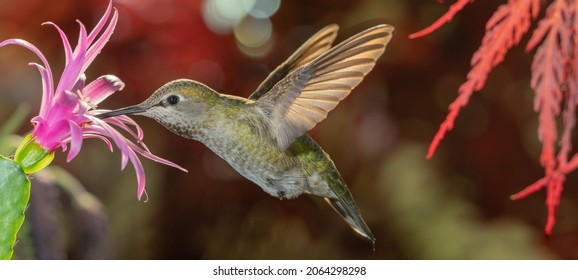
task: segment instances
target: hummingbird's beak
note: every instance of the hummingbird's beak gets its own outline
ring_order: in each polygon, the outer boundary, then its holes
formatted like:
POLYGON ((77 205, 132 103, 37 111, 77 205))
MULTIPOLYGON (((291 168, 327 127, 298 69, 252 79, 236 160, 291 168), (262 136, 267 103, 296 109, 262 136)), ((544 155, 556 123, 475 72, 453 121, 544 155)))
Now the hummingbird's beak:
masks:
POLYGON ((142 113, 146 111, 145 109, 137 105, 133 106, 132 106, 119 109, 104 113, 96 115, 95 117, 102 119, 103 119, 115 116, 124 115, 129 115, 133 114, 142 113))

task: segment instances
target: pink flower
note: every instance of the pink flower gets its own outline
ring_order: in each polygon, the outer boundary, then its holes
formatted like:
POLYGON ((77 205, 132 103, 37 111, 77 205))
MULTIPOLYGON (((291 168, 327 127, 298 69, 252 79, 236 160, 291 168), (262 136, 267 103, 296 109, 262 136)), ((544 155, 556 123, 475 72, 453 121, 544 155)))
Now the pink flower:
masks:
POLYGON ((88 35, 84 25, 79 21, 80 30, 77 47, 73 50, 64 32, 56 25, 50 22, 44 23, 54 26, 59 33, 63 43, 66 60, 65 66, 59 82, 55 88, 52 71, 44 55, 33 45, 25 40, 17 39, 9 39, 0 43, 0 47, 12 44, 19 45, 33 51, 40 59, 43 64, 29 63, 37 68, 41 75, 43 88, 42 100, 39 115, 32 118, 34 128, 32 134, 34 141, 43 148, 51 153, 59 147, 64 151, 68 150, 67 161, 70 161, 80 152, 84 138, 97 138, 103 140, 113 152, 112 142, 116 145, 122 154, 121 168, 122 170, 130 160, 135 169, 138 183, 138 195, 139 201, 145 191, 145 175, 143 167, 137 154, 141 155, 154 161, 186 171, 180 166, 152 154, 142 142, 143 132, 133 120, 126 116, 113 117, 102 120, 94 116, 109 110, 97 110, 96 106, 110 95, 124 87, 124 83, 118 78, 112 75, 102 76, 86 85, 84 72, 100 52, 112 34, 118 19, 118 14, 115 8, 109 22, 109 18, 113 9, 111 0, 105 13, 92 31, 88 35), (117 128, 133 137, 136 143, 130 142, 117 128))

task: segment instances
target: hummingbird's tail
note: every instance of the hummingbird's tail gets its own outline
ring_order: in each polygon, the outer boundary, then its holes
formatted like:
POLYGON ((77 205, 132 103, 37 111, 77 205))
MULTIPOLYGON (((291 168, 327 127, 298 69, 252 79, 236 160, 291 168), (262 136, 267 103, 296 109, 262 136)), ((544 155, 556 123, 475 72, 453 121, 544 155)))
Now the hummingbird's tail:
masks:
POLYGON ((375 246, 375 239, 369 228, 361 216, 357 208, 353 208, 343 204, 339 199, 333 198, 325 197, 325 201, 337 212, 342 216, 342 217, 358 235, 368 240, 375 246))

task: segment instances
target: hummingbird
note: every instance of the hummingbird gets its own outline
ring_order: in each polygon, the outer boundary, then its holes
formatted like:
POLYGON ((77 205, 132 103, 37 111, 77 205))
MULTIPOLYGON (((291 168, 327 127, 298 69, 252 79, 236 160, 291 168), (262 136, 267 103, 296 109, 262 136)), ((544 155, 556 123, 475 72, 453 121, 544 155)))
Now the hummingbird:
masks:
POLYGON ((140 104, 99 114, 99 119, 120 115, 139 115, 153 119, 177 135, 199 141, 231 165, 236 171, 271 195, 281 199, 292 199, 304 193, 322 197, 344 219, 354 232, 374 245, 375 238, 364 220, 347 186, 330 157, 307 133, 313 128, 353 90, 372 69, 390 41, 394 28, 385 24, 374 26, 359 33, 332 47, 338 31, 338 26, 334 24, 325 27, 311 37, 268 76, 248 98, 220 93, 197 81, 182 79, 171 81, 159 88, 147 99, 140 104))

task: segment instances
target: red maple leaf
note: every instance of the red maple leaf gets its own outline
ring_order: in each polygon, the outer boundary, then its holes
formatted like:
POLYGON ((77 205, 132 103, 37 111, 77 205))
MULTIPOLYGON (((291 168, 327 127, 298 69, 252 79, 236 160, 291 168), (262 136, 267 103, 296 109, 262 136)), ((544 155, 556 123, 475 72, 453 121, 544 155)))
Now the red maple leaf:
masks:
MULTIPOLYGON (((572 150, 571 139, 576 120, 576 107, 578 103, 578 63, 575 57, 578 53, 578 0, 553 0, 550 4, 531 37, 526 47, 528 53, 540 44, 533 58, 531 85, 535 92, 534 109, 539 115, 538 137, 542 144, 540 163, 545 169, 545 176, 511 197, 513 199, 521 199, 543 188, 547 190, 546 204, 548 209, 548 215, 545 231, 549 236, 555 223, 555 212, 559 203, 564 181, 567 174, 578 168, 578 154, 574 154, 569 161, 568 157, 572 150), (560 137, 556 125, 560 118, 563 127, 560 137), (558 150, 556 146, 558 139, 560 146, 558 150), (564 107, 561 115, 562 103, 564 107)), ((449 105, 449 113, 431 142, 426 158, 431 158, 447 132, 451 130, 461 108, 466 106, 472 94, 482 89, 490 72, 503 61, 507 51, 519 43, 528 30, 532 20, 538 15, 541 0, 510 0, 505 4, 500 5, 486 24, 486 32, 480 46, 471 59, 471 68, 464 83, 458 88, 459 96, 449 105)), ((410 38, 421 37, 434 31, 449 21, 472 0, 457 0, 449 9, 447 13, 440 17, 434 24, 419 32, 412 34, 410 38)))

